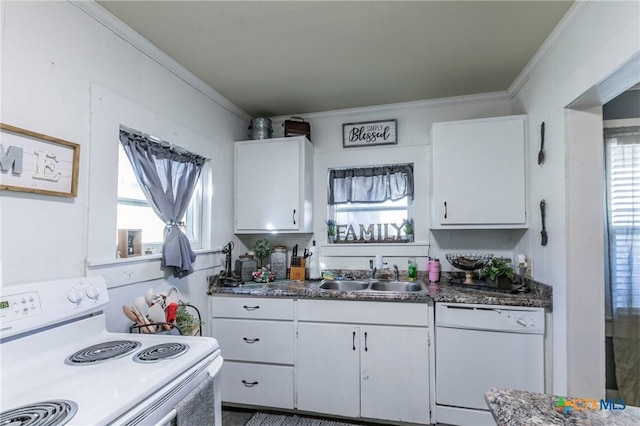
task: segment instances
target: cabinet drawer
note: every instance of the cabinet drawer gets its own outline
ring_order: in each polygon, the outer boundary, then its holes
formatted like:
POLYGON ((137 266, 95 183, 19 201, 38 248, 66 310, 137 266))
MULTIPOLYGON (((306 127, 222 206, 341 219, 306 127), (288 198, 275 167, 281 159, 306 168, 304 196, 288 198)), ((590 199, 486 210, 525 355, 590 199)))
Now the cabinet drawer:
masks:
POLYGON ((238 319, 213 319, 213 335, 218 341, 223 355, 225 359, 271 363, 294 364, 294 344, 295 338, 293 322, 244 320, 238 319))
POLYGON ((312 321, 350 323, 393 325, 428 326, 428 303, 404 303, 357 301, 298 300, 298 321, 312 321))
POLYGON ((250 298, 244 297, 228 297, 214 296, 212 299, 212 316, 216 317, 258 319, 270 319, 293 320, 293 299, 250 298))
POLYGON ((226 360, 221 373, 222 397, 223 401, 228 402, 272 407, 292 409, 294 400, 293 383, 293 367, 278 366, 230 362, 226 360))

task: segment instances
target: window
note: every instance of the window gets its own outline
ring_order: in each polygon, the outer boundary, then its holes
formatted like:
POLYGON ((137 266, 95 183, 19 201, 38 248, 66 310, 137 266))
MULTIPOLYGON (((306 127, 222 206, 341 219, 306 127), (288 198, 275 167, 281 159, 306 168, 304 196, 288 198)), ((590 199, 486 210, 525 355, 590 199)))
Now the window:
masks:
POLYGON ((395 242, 408 239, 403 226, 404 219, 412 217, 413 182, 413 164, 407 164, 398 165, 329 170, 329 184, 330 216, 337 223, 337 240, 341 242, 395 242))
MULTIPOLYGON (((138 184, 130 162, 121 144, 119 144, 118 179, 117 229, 142 229, 142 243, 143 249, 149 246, 153 247, 155 253, 159 252, 162 246, 165 225, 157 216, 138 184)), ((186 226, 185 232, 193 248, 200 248, 201 223, 203 200, 202 179, 200 179, 195 190, 191 201, 183 220, 186 226)))
POLYGON ((608 279, 610 291, 607 295, 610 300, 611 314, 615 315, 640 311, 640 127, 623 127, 621 128, 605 129, 606 157, 607 198, 609 269, 608 279))

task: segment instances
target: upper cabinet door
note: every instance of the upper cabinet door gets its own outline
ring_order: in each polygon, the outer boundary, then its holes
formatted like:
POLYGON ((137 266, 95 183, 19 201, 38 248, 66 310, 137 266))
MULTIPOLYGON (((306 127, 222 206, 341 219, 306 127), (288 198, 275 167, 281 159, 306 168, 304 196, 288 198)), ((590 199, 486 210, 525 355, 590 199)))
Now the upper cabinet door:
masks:
POLYGON ((434 199, 432 229, 478 228, 527 228, 525 166, 526 116, 520 115, 485 119, 438 123, 434 123, 432 128, 433 190, 434 199))
POLYGON ((313 189, 311 179, 313 172, 313 149, 310 142, 304 137, 293 137, 253 141, 235 142, 235 233, 257 233, 277 231, 284 232, 312 232, 312 209, 313 189))

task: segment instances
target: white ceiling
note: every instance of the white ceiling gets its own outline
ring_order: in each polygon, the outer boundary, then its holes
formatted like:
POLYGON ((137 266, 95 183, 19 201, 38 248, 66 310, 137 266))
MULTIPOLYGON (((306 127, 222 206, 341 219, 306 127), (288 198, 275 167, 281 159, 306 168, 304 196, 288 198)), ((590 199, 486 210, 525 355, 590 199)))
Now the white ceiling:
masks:
POLYGON ((253 116, 278 116, 455 96, 506 90, 522 70, 573 3, 569 1, 235 1, 110 1, 98 3, 231 101, 253 116))

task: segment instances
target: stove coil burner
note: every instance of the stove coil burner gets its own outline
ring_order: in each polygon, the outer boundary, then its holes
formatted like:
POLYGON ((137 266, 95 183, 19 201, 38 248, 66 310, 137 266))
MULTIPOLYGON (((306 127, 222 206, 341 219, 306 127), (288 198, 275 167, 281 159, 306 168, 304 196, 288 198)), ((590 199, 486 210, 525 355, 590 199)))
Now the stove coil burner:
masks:
POLYGON ((188 350, 189 346, 185 344, 175 343, 165 343, 150 347, 139 352, 134 358, 135 361, 143 363, 150 363, 173 358, 183 355, 188 350))
POLYGON ((96 344, 83 349, 68 357, 65 361, 66 364, 73 365, 91 365, 122 357, 142 346, 138 341, 118 340, 96 344))
POLYGON ((77 412, 78 408, 76 403, 68 400, 50 400, 31 404, 16 408, 0 413, 0 425, 23 426, 62 426, 72 419, 77 412))

